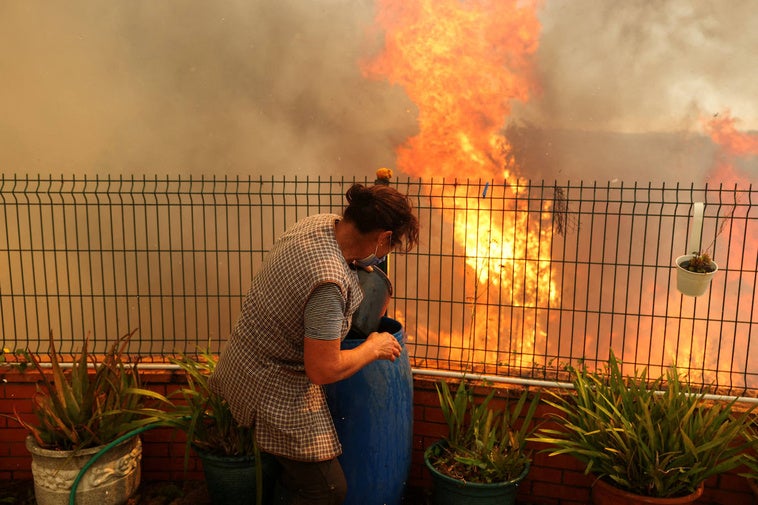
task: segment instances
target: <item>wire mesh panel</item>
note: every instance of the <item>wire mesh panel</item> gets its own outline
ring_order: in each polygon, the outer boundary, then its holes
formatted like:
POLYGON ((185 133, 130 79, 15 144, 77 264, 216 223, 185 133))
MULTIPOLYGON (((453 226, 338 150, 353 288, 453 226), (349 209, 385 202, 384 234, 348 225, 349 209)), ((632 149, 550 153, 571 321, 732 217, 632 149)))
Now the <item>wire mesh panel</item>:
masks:
MULTIPOLYGON (((694 381, 737 395, 758 392, 758 355, 750 345, 758 327, 755 285, 758 278, 758 191, 750 187, 639 186, 618 184, 420 180, 407 180, 392 183, 413 200, 422 227, 420 247, 408 253, 391 255, 390 272, 395 296, 388 311, 405 325, 414 366, 553 380, 565 378, 564 365, 582 361, 592 367, 603 365, 612 349, 630 369, 645 366, 655 375, 674 362, 694 381), (677 292, 674 259, 688 251, 694 202, 704 202, 703 228, 697 248, 710 252, 720 268, 705 295, 693 299, 677 292)), ((47 333, 53 330, 65 351, 76 349, 87 334, 100 349, 112 338, 138 328, 129 352, 159 359, 176 352, 192 352, 199 346, 218 351, 229 333, 251 279, 277 236, 300 218, 320 212, 341 213, 346 189, 356 181, 340 179, 259 179, 177 178, 35 179, 1 177, 0 184, 0 326, 4 348, 45 351, 47 333)))
POLYGON ((415 265, 406 266, 397 260, 396 282, 407 284, 397 289, 395 308, 413 331, 412 346, 415 366, 472 371, 527 378, 565 379, 564 366, 582 361, 592 368, 603 366, 612 349, 630 373, 636 368, 647 367, 652 375, 675 363, 696 383, 712 385, 716 390, 742 394, 758 389, 758 353, 751 351, 751 337, 758 328, 755 284, 758 258, 758 225, 753 188, 739 188, 578 184, 562 186, 530 183, 497 185, 469 181, 465 184, 429 183, 425 188, 429 204, 424 246, 415 265), (720 267, 706 295, 695 298, 677 292, 675 258, 687 252, 694 202, 704 201, 705 215, 697 249, 711 253, 720 267))
POLYGON ((250 280, 277 235, 298 219, 314 212, 341 212, 344 181, 161 179, 2 179, 0 191, 0 269, 0 326, 6 350, 29 346, 32 351, 46 350, 48 332, 53 331, 64 352, 77 348, 88 334, 96 349, 104 349, 107 341, 138 328, 129 352, 157 356, 179 352, 192 352, 199 346, 217 350, 228 334, 250 280))

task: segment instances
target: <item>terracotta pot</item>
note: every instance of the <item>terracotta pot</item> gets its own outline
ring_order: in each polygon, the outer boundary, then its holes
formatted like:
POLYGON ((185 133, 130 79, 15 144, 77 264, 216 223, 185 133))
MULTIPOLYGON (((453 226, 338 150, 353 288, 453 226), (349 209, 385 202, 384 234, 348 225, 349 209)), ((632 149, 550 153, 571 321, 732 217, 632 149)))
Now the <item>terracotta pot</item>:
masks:
POLYGON ((747 479, 749 486, 753 492, 754 496, 758 499, 758 481, 754 479, 747 479))
POLYGON ((692 254, 687 255, 679 256, 675 261, 677 272, 677 288, 682 294, 695 297, 703 295, 707 290, 713 277, 718 270, 718 266, 715 262, 711 261, 711 266, 715 269, 711 272, 703 273, 691 272, 680 265, 696 255, 692 254))
POLYGON ((668 498, 660 498, 644 496, 635 494, 625 491, 613 486, 602 480, 599 479, 595 481, 592 490, 592 501, 593 505, 640 505, 644 504, 665 505, 678 505, 691 503, 695 501, 702 495, 704 486, 701 484, 695 492, 687 496, 668 498))

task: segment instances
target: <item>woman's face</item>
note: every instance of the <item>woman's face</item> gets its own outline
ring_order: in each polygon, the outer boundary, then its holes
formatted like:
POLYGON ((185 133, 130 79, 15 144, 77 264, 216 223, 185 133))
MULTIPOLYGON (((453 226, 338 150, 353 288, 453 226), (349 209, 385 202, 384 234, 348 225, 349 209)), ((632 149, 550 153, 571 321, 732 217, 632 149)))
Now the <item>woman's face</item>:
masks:
POLYGON ((383 260, 392 250, 391 239, 392 231, 380 231, 374 233, 368 234, 361 257, 367 262, 373 263, 376 262, 370 260, 377 258, 383 260))

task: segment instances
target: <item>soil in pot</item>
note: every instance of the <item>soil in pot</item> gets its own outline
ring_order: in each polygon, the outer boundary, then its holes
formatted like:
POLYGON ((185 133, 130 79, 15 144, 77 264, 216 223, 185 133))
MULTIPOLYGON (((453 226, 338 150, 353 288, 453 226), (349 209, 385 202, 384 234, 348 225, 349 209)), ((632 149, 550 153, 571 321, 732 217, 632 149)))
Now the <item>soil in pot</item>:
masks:
POLYGON ((692 272, 687 269, 687 265, 693 254, 681 256, 676 259, 677 289, 684 295, 697 297, 703 295, 707 290, 713 277, 718 269, 718 266, 711 260, 712 271, 708 272, 692 272))
POLYGON ((425 464, 431 473, 433 482, 432 505, 512 505, 516 504, 517 487, 529 472, 530 464, 526 465, 521 475, 507 482, 489 483, 477 483, 464 481, 447 476, 436 469, 429 459, 430 453, 435 446, 444 442, 438 442, 425 451, 425 464))

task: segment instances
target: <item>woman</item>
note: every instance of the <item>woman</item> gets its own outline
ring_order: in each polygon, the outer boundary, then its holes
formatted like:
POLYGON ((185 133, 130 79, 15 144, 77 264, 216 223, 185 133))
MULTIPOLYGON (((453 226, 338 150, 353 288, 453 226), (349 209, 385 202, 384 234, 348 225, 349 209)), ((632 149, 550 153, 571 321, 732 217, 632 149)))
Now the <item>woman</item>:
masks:
POLYGON ((411 249, 418 242, 418 223, 408 198, 389 186, 380 184, 368 187, 356 183, 346 193, 347 204, 342 217, 331 213, 311 216, 298 222, 277 240, 253 281, 227 345, 211 378, 211 386, 227 400, 237 421, 246 426, 255 426, 256 441, 262 450, 274 455, 283 468, 282 481, 293 497, 293 504, 341 504, 347 491, 345 478, 337 458, 342 451, 329 411, 322 385, 345 379, 375 360, 396 360, 402 349, 394 336, 385 332, 374 332, 357 348, 342 351, 339 344, 349 330, 351 319, 363 297, 355 268, 371 268, 396 248, 411 249))

